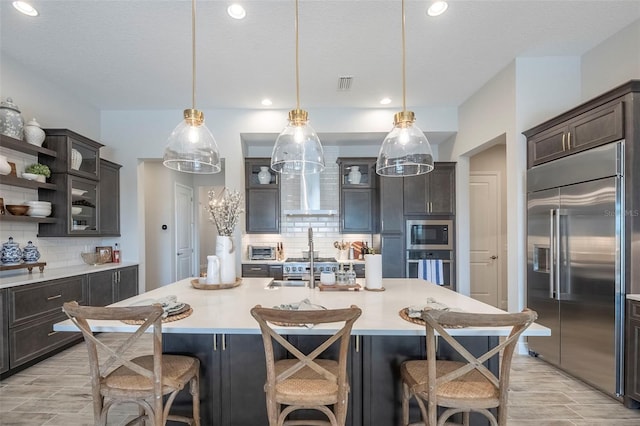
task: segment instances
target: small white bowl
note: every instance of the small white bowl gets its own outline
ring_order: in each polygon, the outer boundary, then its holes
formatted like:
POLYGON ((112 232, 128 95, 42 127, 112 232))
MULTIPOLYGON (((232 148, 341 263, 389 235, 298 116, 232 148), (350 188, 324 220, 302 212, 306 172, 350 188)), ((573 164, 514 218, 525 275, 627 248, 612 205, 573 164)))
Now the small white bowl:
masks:
POLYGON ((77 215, 81 214, 82 210, 82 207, 71 207, 72 215, 77 215))
POLYGON ((77 196, 81 196, 88 192, 85 190, 84 190, 73 188, 72 191, 72 195, 77 196))

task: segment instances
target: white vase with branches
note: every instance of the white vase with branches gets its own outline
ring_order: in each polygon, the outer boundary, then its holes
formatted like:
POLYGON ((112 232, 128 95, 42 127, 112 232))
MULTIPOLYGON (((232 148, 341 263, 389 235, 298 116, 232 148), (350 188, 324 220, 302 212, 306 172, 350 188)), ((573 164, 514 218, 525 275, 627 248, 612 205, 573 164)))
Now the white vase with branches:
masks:
POLYGON ((220 261, 220 282, 223 284, 230 284, 235 282, 236 278, 236 255, 232 237, 233 232, 241 214, 244 210, 242 206, 243 196, 237 191, 233 191, 225 188, 217 194, 214 190, 208 192, 209 197, 209 201, 205 208, 209 214, 209 220, 216 225, 218 232, 218 236, 216 242, 216 255, 220 261))

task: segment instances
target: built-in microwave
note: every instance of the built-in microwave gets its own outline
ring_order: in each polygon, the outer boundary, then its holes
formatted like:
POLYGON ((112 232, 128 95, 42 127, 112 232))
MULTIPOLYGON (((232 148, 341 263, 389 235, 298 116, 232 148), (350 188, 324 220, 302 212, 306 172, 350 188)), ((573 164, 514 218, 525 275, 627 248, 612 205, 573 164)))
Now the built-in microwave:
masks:
POLYGON ((450 220, 434 220, 425 219, 421 220, 406 220, 406 250, 452 250, 453 246, 453 222, 450 220))

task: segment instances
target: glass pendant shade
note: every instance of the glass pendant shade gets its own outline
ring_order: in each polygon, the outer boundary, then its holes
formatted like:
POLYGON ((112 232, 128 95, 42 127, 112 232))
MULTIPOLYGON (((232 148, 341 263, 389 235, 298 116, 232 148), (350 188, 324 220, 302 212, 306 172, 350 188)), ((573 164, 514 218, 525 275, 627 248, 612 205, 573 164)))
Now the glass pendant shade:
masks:
POLYGON ((417 175, 431 172, 434 168, 432 149, 424 133, 416 126, 413 111, 404 111, 396 114, 393 129, 385 138, 381 146, 377 160, 376 171, 379 175, 391 177, 399 177, 417 175))
POLYGON ((299 175, 306 174, 319 173, 323 171, 325 167, 323 149, 319 139, 316 133, 309 123, 307 117, 308 112, 298 109, 289 112, 289 123, 279 135, 276 140, 271 157, 271 169, 279 173, 299 175))
POLYGON ((214 137, 204 123, 204 117, 201 111, 190 109, 184 111, 184 120, 178 124, 169 137, 167 145, 164 152, 163 163, 166 167, 182 172, 204 174, 211 174, 220 172, 221 168, 218 147, 214 137))

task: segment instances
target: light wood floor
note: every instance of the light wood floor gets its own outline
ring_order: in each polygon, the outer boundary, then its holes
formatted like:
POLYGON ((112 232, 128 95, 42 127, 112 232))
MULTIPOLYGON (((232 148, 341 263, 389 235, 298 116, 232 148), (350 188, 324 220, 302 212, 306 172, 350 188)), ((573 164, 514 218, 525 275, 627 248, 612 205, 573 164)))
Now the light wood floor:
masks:
MULTIPOLYGON (((525 426, 530 425, 543 426, 640 426, 640 410, 628 410, 620 403, 561 372, 540 360, 526 356, 516 356, 513 364, 509 414, 509 426, 525 426)), ((0 425, 56 425, 65 426, 92 425, 92 409, 86 350, 84 344, 80 344, 0 382, 0 425)), ((110 412, 109 425, 124 425, 138 409, 132 406, 115 406, 110 412)), ((111 333, 100 334, 100 339, 121 339, 122 335, 111 333)), ((131 349, 138 354, 151 351, 143 351, 139 347, 131 349)))

